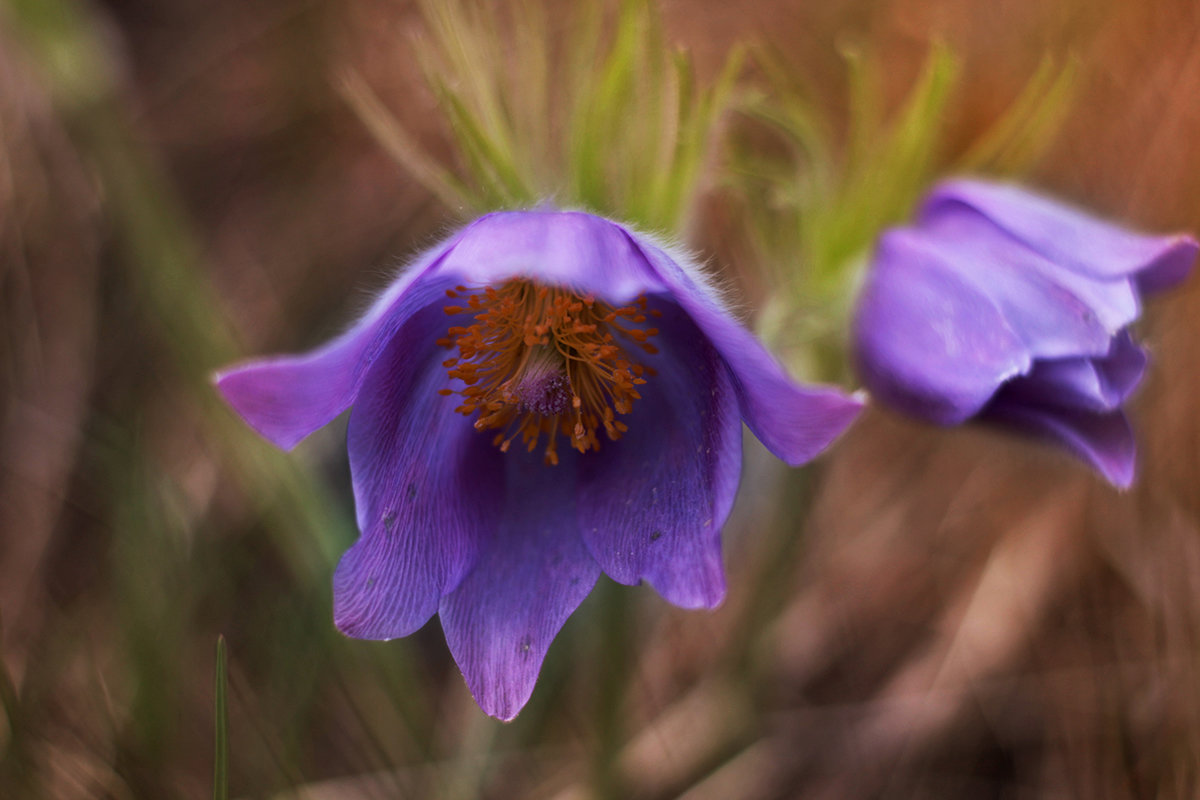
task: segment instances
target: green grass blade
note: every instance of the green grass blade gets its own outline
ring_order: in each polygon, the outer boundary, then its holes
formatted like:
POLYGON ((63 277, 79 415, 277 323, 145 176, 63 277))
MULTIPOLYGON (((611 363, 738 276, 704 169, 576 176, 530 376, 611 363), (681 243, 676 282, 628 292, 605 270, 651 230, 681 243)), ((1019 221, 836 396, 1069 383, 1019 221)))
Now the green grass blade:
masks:
POLYGON ((1079 61, 1070 57, 1063 63, 1048 54, 1041 61, 1036 71, 1002 116, 973 144, 956 165, 959 170, 967 172, 987 171, 1002 174, 1017 174, 1027 171, 1052 143, 1070 108, 1078 85, 1079 61))
POLYGON ((341 76, 338 86, 340 94, 366 127, 368 131, 387 153, 449 208, 470 208, 473 203, 472 195, 450 171, 439 166, 436 160, 422 150, 384 106, 363 78, 357 72, 349 72, 341 76))
POLYGON ((228 800, 229 795, 228 780, 228 760, 227 679, 226 646, 224 636, 218 636, 216 647, 215 682, 215 705, 214 720, 215 736, 213 784, 213 800, 228 800))

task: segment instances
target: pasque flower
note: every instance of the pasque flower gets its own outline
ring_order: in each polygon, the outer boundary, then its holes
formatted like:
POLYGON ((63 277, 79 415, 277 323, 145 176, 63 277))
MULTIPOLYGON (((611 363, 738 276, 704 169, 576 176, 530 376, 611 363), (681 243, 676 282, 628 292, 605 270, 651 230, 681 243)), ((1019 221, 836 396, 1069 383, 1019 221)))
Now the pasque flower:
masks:
POLYGON ((875 397, 910 415, 945 426, 975 419, 998 422, 1061 445, 1088 463, 1113 484, 1126 488, 1134 477, 1135 441, 1122 405, 1143 376, 1147 356, 1128 330, 1139 316, 1142 295, 1175 286, 1186 277, 1197 255, 1197 241, 1187 236, 1149 236, 1137 234, 1012 185, 962 179, 942 183, 926 199, 913 226, 891 230, 880 237, 859 302, 852 336, 862 379, 875 397))
POLYGON ((683 256, 612 221, 573 211, 500 212, 478 219, 420 257, 346 333, 311 354, 253 361, 218 374, 217 385, 226 399, 262 436, 287 449, 349 407, 349 459, 361 539, 343 556, 334 576, 334 622, 349 636, 382 640, 411 634, 437 612, 451 651, 477 700, 487 713, 510 720, 527 701, 550 642, 603 572, 622 584, 648 581, 669 602, 687 608, 716 606, 725 594, 719 535, 739 482, 742 420, 770 450, 790 465, 805 463, 825 448, 856 416, 860 403, 828 388, 800 388, 729 313, 699 271, 683 256))

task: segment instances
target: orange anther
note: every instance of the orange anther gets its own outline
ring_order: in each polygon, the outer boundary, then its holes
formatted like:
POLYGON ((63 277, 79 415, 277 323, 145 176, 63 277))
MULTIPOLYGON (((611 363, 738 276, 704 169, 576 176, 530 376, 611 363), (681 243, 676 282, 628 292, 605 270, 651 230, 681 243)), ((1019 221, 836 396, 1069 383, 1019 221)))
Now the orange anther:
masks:
POLYGON ((438 345, 459 350, 456 356, 443 361, 449 377, 466 384, 461 390, 442 389, 440 395, 460 394, 463 402, 454 410, 467 416, 478 414, 474 426, 480 430, 498 430, 492 443, 505 453, 516 438, 531 452, 545 434, 544 463, 558 464, 557 436, 568 436, 574 449, 582 453, 600 448, 597 431, 603 427, 608 439, 616 439, 629 428, 615 419, 615 413, 628 414, 640 396, 635 386, 647 383, 642 376, 655 374, 652 368, 631 362, 617 336, 647 352, 656 352, 647 342, 658 330, 633 327, 646 321, 647 300, 641 296, 630 306, 614 308, 590 296, 579 296, 565 289, 512 279, 500 285, 483 287, 468 295, 462 286, 446 296, 465 299, 466 306, 445 306, 446 314, 472 313, 475 321, 467 326, 452 326, 438 345))

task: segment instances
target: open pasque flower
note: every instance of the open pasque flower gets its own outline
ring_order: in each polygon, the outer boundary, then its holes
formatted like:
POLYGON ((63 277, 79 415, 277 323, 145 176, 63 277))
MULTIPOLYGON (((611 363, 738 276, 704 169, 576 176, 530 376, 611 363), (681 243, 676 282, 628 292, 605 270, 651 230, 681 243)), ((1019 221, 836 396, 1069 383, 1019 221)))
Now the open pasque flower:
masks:
POLYGON ((406 636, 438 613, 450 649, 482 709, 508 720, 526 703, 551 641, 603 572, 622 584, 649 581, 666 600, 685 608, 714 607, 725 595, 719 533, 732 505, 740 473, 742 420, 771 451, 792 466, 806 462, 826 447, 857 415, 859 403, 831 389, 799 388, 753 337, 735 322, 689 260, 615 223, 582 212, 501 212, 478 219, 420 257, 346 333, 311 354, 259 360, 227 370, 216 377, 223 396, 261 435, 287 449, 349 407, 348 450, 361 538, 341 559, 334 578, 334 622, 347 635, 374 640, 406 636))
POLYGON ((862 380, 877 398, 912 416, 946 426, 974 419, 999 422, 1059 444, 1093 466, 1111 483, 1124 488, 1134 480, 1135 441, 1122 406, 1143 376, 1147 357, 1127 329, 1139 316, 1141 295, 1173 287, 1186 277, 1197 255, 1197 241, 1187 236, 1148 236, 1134 233, 1014 186, 960 178, 940 184, 926 199, 913 226, 888 231, 880 238, 859 302, 853 335, 862 380))

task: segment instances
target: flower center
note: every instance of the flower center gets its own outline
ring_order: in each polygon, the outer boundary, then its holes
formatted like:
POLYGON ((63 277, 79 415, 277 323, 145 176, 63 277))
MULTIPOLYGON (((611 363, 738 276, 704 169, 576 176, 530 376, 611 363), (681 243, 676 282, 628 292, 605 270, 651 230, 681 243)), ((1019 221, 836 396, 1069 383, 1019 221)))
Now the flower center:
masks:
POLYGON ((472 291, 460 285, 446 294, 464 304, 445 306, 447 315, 473 313, 475 322, 468 326, 452 326, 438 344, 459 353, 443 362, 450 377, 466 384, 462 390, 442 389, 442 395, 460 394, 463 402, 454 410, 465 415, 480 414, 473 425, 478 431, 497 429, 494 443, 504 452, 519 435, 529 452, 534 450, 543 434, 548 435, 544 462, 557 465, 557 435, 565 435, 580 453, 599 449, 598 430, 602 427, 610 440, 617 440, 628 428, 615 414, 628 414, 640 395, 637 390, 655 370, 629 360, 624 345, 634 345, 651 355, 658 351, 649 341, 659 330, 639 327, 651 316, 661 316, 657 309, 648 309, 644 295, 621 309, 568 290, 517 279, 472 291))

